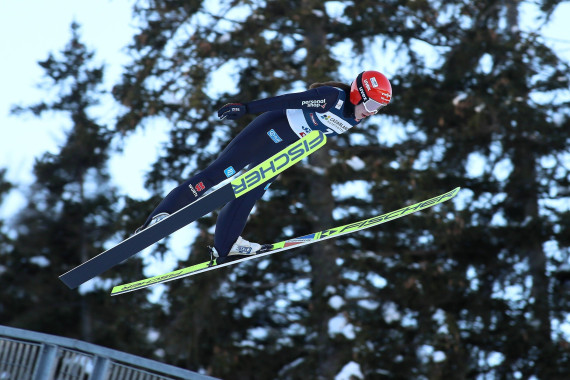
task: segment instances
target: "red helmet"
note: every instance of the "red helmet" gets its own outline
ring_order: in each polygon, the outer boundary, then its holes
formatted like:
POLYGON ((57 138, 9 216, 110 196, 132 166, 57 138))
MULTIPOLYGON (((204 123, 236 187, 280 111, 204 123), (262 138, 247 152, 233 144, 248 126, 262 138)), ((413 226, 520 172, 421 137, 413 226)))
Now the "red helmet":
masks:
POLYGON ((381 108, 390 103, 392 92, 391 85, 388 79, 381 73, 377 71, 364 71, 358 75, 351 85, 350 98, 350 102, 355 105, 363 102, 365 109, 369 112, 376 112, 381 108))

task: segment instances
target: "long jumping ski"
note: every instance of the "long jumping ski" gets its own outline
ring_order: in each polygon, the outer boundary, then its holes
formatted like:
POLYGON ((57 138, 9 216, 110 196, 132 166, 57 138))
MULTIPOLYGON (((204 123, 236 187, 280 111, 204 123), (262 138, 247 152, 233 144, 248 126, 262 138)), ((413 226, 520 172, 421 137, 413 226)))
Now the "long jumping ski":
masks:
POLYGON ((459 192, 460 188, 458 187, 439 196, 391 212, 353 223, 325 230, 307 235, 268 245, 266 249, 257 254, 237 260, 221 264, 217 264, 215 260, 198 264, 161 275, 156 276, 130 283, 116 286, 112 289, 111 295, 113 296, 142 289, 150 286, 197 274, 261 257, 275 253, 310 244, 362 230, 402 217, 447 201, 453 198, 459 192))
POLYGON ((194 221, 233 200, 241 196, 284 171, 323 146, 326 142, 326 137, 321 131, 313 131, 298 141, 241 175, 227 184, 206 195, 159 222, 126 239, 115 246, 67 272, 59 277, 69 288, 73 289, 127 259, 135 254, 194 221))

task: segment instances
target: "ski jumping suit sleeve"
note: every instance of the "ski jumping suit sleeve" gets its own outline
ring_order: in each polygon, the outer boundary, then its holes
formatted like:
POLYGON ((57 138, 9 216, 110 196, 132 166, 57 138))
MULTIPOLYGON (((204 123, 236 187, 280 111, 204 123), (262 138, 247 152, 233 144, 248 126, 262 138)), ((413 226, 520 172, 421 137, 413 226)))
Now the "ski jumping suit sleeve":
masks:
MULTIPOLYGON (((217 159, 202 171, 172 190, 152 213, 144 224, 148 224, 154 215, 164 212, 171 214, 202 196, 210 188, 235 174, 247 166, 254 166, 298 140, 302 134, 291 125, 287 112, 291 110, 303 110, 300 112, 327 114, 333 109, 342 113, 345 107, 335 108, 340 98, 344 99, 345 92, 333 87, 325 86, 303 92, 283 95, 254 101, 246 104, 248 113, 264 113, 256 118, 237 135, 222 152, 217 159)), ((233 244, 242 233, 249 215, 256 201, 261 198, 272 181, 272 180, 227 204, 221 211, 217 220, 214 246, 221 257, 226 256, 233 244)), ((324 125, 318 129, 328 128, 324 125)), ((351 119, 348 113, 346 118, 351 119)))

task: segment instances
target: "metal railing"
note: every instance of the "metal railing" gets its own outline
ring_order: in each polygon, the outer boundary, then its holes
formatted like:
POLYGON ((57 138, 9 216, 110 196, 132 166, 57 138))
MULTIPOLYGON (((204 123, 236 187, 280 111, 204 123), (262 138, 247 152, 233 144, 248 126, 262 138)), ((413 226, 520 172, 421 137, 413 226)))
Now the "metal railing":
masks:
POLYGON ((0 325, 0 380, 216 380, 215 378, 144 358, 77 340, 14 328, 0 325))

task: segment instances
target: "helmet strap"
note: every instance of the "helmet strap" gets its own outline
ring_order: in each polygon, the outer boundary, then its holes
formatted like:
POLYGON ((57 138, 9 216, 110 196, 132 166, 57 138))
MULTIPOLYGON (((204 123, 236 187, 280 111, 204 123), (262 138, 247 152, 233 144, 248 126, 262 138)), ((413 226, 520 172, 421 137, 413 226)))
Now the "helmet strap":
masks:
POLYGON ((363 72, 359 74, 356 79, 356 85, 362 99, 361 103, 362 102, 364 102, 368 100, 369 98, 366 94, 362 81, 362 77, 364 73, 365 72, 363 72))

